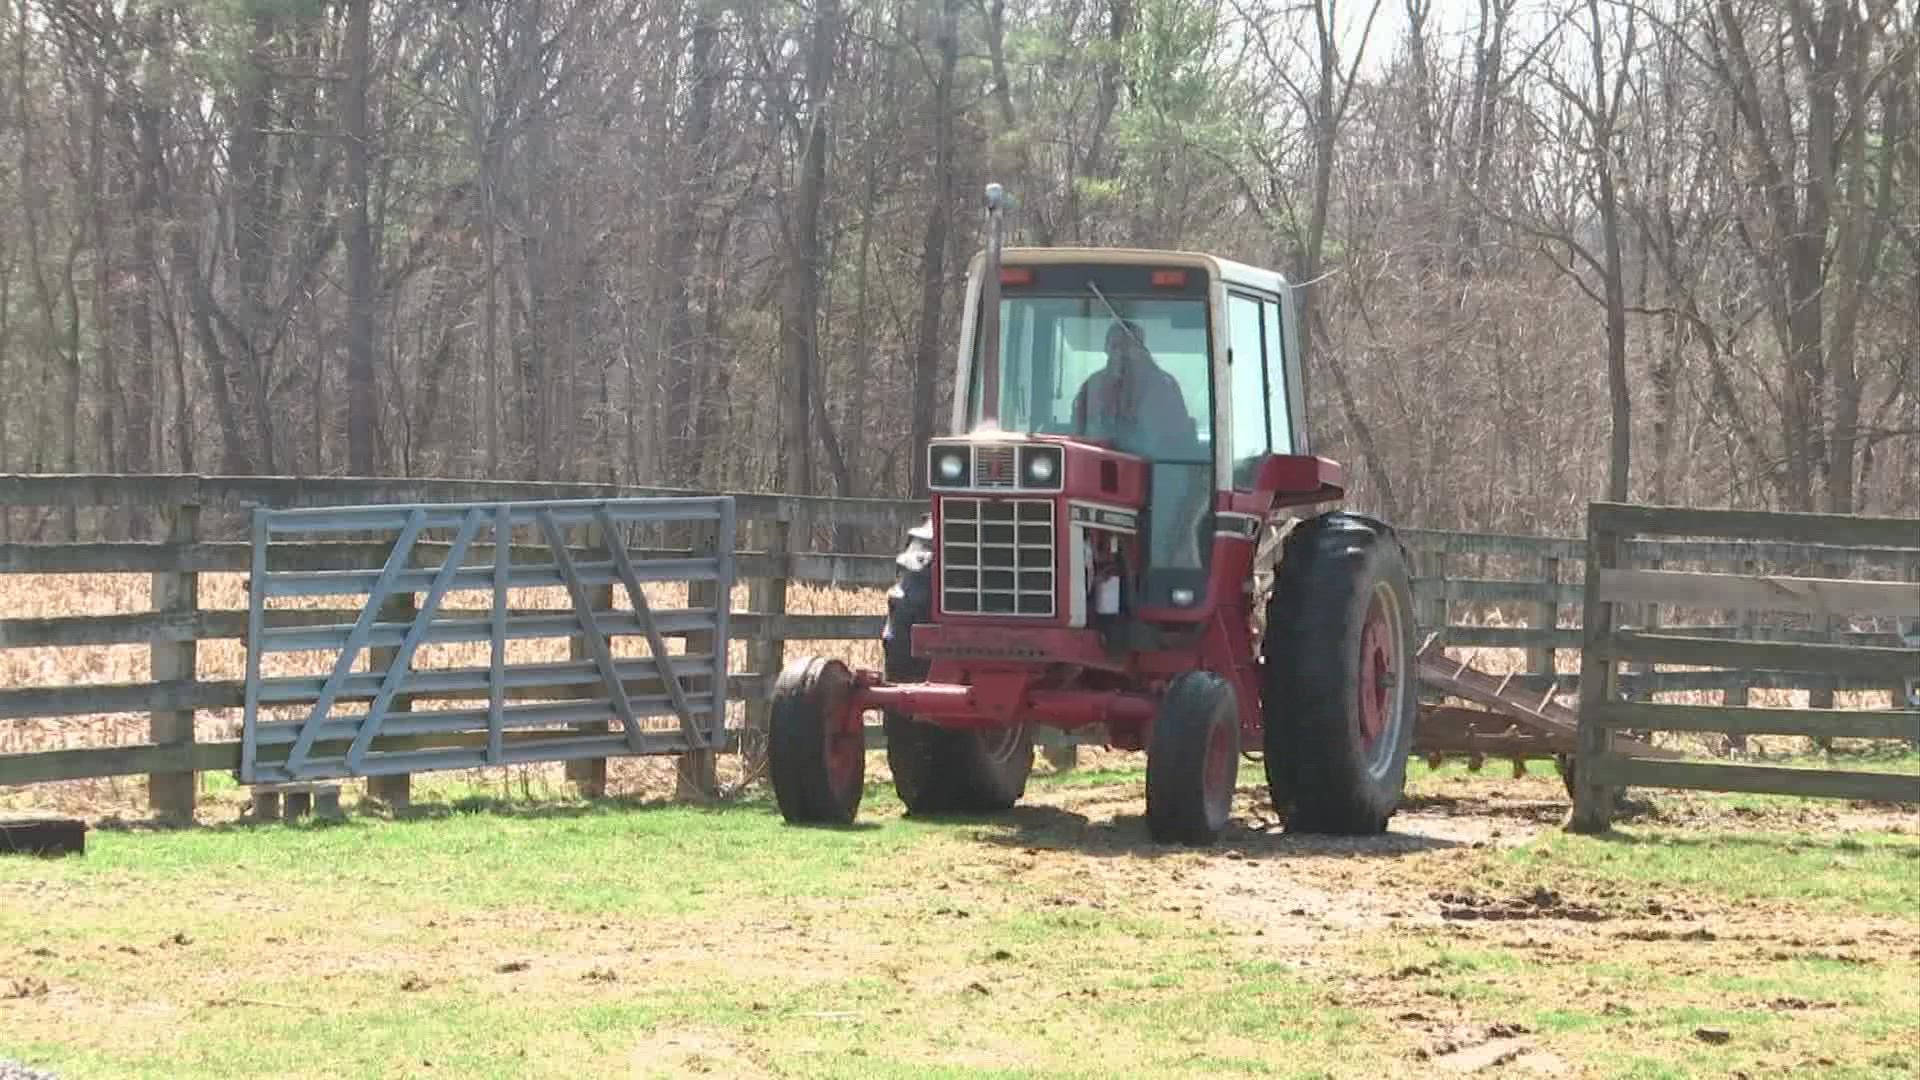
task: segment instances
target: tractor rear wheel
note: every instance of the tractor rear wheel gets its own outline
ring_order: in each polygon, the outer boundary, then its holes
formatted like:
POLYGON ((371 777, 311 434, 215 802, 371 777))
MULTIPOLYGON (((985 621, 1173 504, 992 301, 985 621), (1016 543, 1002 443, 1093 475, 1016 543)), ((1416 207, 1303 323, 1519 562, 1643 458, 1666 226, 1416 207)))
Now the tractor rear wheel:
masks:
POLYGON ((1213 843, 1228 823, 1236 780, 1240 748, 1240 724, 1237 700, 1231 684, 1213 672, 1195 671, 1177 676, 1164 695, 1149 738, 1147 780, 1147 822, 1151 837, 1158 842, 1203 846, 1213 843))
POLYGON ((1263 650, 1265 673, 1265 762, 1272 791, 1291 794, 1290 830, 1344 834, 1381 833, 1400 803, 1418 707, 1412 599, 1404 553, 1387 525, 1358 515, 1336 511, 1306 522, 1289 534, 1270 601, 1263 650))
MULTIPOLYGON (((1033 763, 1032 727, 1026 723, 985 731, 946 729, 888 710, 883 717, 888 760, 897 793, 910 814, 998 812, 1012 807, 1023 794, 1033 763)), ((899 577, 888 595, 888 615, 882 642, 885 673, 888 682, 921 682, 928 676, 929 662, 911 655, 911 626, 932 621, 931 527, 925 525, 910 532, 906 550, 898 557, 899 577)))
POLYGON ((865 763, 864 731, 860 722, 847 720, 847 704, 854 685, 850 670, 838 660, 811 656, 790 662, 778 678, 772 699, 769 745, 769 769, 778 805, 787 822, 846 825, 853 821, 863 794, 865 763))

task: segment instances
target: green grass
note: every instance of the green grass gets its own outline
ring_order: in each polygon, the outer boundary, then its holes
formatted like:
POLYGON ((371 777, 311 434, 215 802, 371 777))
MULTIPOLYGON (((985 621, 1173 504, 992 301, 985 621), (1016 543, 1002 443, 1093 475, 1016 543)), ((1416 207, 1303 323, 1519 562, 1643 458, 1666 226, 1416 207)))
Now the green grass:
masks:
MULTIPOLYGON (((1807 1069, 1871 1078, 1911 1075, 1920 1034, 1911 985, 1920 946, 1920 836, 1905 830, 1830 837, 1803 830, 1742 830, 1729 814, 1695 827, 1630 827, 1604 840, 1545 831, 1516 847, 1446 845, 1380 859, 1242 833, 1238 857, 1147 846, 1133 817, 1088 823, 1058 808, 983 820, 910 821, 877 785, 854 829, 792 829, 762 800, 713 808, 557 799, 525 803, 422 783, 421 793, 451 798, 409 819, 168 831, 96 831, 84 859, 0 861, 0 1052, 71 1076, 509 1076, 686 1075, 833 1077, 1381 1076, 1431 1073, 1416 1051, 1494 1024, 1518 1025, 1532 1043, 1596 1076, 1794 1075, 1807 1069), (1600 922, 1435 923, 1441 891, 1514 898, 1550 888, 1607 916, 1600 922), (1295 887, 1391 916, 1351 928, 1305 913, 1295 887), (1717 919, 1738 925, 1707 941, 1676 936, 1717 919), (1649 896, 1683 913, 1669 925, 1644 914, 1649 896), (1634 938, 1620 928, 1670 928, 1667 939, 1634 938), (1702 1026, 1729 1032, 1726 1046, 1695 1039, 1702 1026), (1434 1016, 1432 1030, 1399 1018, 1434 1016)), ((1035 777, 1035 800, 1119 804, 1141 797, 1139 770, 1035 777)), ((1488 794, 1514 781, 1415 766, 1414 790, 1488 794)), ((1557 780, 1531 779, 1533 797, 1549 798, 1557 780)))
POLYGON ((1725 900, 1791 902, 1813 911, 1831 913, 1855 911, 1892 915, 1920 913, 1920 836, 1879 833, 1830 837, 1802 832, 1733 832, 1714 827, 1701 830, 1623 827, 1608 837, 1592 838, 1553 834, 1507 854, 1494 880, 1517 884, 1544 876, 1579 887, 1626 885, 1650 889, 1679 889, 1725 900))
POLYGON ((278 1074, 519 1076, 761 1069, 792 1076, 1176 1075, 1188 1070, 1189 1042, 1232 1030, 1247 1040, 1238 1073, 1261 1076, 1331 1060, 1359 1017, 1326 1007, 1310 982, 1274 970, 1250 984, 1232 978, 1229 950, 1216 927, 1140 913, 1031 909, 1017 889, 942 890, 943 871, 981 854, 980 825, 892 820, 844 830, 790 829, 762 802, 717 809, 570 803, 535 806, 470 803, 419 819, 165 832, 96 832, 85 859, 0 862, 0 971, 33 970, 48 990, 0 1002, 0 1051, 78 1077, 278 1074))

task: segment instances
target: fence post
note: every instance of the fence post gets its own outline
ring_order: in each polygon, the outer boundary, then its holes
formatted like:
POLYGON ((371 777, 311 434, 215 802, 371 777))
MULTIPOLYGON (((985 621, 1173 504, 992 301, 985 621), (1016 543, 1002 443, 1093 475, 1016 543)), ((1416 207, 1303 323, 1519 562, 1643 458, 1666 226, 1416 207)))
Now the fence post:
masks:
MULTIPOLYGON (((717 752, 712 749, 685 752, 676 758, 676 800, 698 800, 711 798, 717 789, 717 752)), ((717 585, 712 582, 688 582, 686 608, 693 610, 719 603, 731 604, 731 596, 718 596, 717 585)), ((691 553, 694 558, 713 555, 717 550, 720 523, 694 525, 692 533, 691 553)), ((711 630, 686 634, 684 650, 689 655, 710 654, 712 649, 728 647, 728 643, 716 641, 711 630)), ((715 687, 716 696, 721 688, 715 687)))
POLYGON ((1448 636, 1446 632, 1449 615, 1447 572, 1448 563, 1447 552, 1442 548, 1433 548, 1424 553, 1419 560, 1422 565, 1423 575, 1428 580, 1426 626, 1421 635, 1439 633, 1441 644, 1446 644, 1448 636))
MULTIPOLYGON (((379 801, 393 809, 403 809, 409 805, 411 793, 411 775, 401 774, 371 776, 367 778, 365 790, 368 797, 379 801)), ((412 623, 416 612, 415 594, 408 592, 393 594, 382 606, 377 618, 383 622, 412 623)), ((369 650, 369 669, 375 671, 389 671, 397 657, 398 647, 388 646, 369 650)), ((389 705, 390 713, 411 709, 411 698, 397 694, 389 705)))
POLYGON ((781 506, 774 517, 757 522, 755 534, 772 568, 767 575, 753 578, 749 586, 749 608, 762 616, 762 632, 753 643, 751 654, 753 669, 763 680, 762 691, 751 696, 746 705, 747 740, 742 745, 742 771, 751 776, 764 762, 769 731, 772 686, 785 662, 786 643, 780 623, 787 613, 792 531, 787 507, 781 506))
MULTIPOLYGON (((1634 672, 1638 677, 1632 687, 1631 696, 1635 701, 1653 701, 1657 679, 1657 663, 1653 661, 1641 661, 1632 665, 1634 672)), ((1661 624, 1661 612, 1659 603, 1648 602, 1638 606, 1637 613, 1639 622, 1638 629, 1647 632, 1657 632, 1661 624)), ((1642 569, 1658 571, 1664 568, 1664 558, 1657 554, 1642 560, 1635 560, 1626 555, 1622 555, 1622 561, 1642 569)))
MULTIPOLYGON (((1738 640, 1749 640, 1753 638, 1757 621, 1756 611, 1751 608, 1742 608, 1738 610, 1736 636, 1738 640)), ((1743 707, 1749 705, 1749 688, 1743 684, 1729 688, 1723 692, 1722 706, 1743 707)), ((1736 732, 1726 735, 1727 750, 1733 753, 1744 753, 1749 749, 1745 732, 1736 732)), ((1752 575, 1758 572, 1757 560, 1749 558, 1738 561, 1736 573, 1752 575)))
MULTIPOLYGON (((157 818, 191 823, 194 815, 197 777, 190 772, 154 773, 148 777, 149 807, 157 818)), ((150 645, 151 678, 156 682, 191 681, 196 678, 197 640, 169 641, 156 638, 150 645)), ((160 613, 195 613, 198 609, 198 574, 190 571, 154 573, 151 578, 152 609, 160 613)), ((195 710, 154 710, 150 715, 150 736, 153 743, 161 745, 195 742, 195 710)), ((184 550, 196 544, 201 508, 197 505, 174 506, 167 542, 184 550)))
POLYGON ((1541 561, 1546 597, 1536 608, 1531 620, 1533 627, 1545 629, 1549 635, 1548 643, 1528 650, 1528 669, 1542 677, 1548 688, 1553 688, 1557 675, 1557 652, 1549 637, 1557 631, 1559 618, 1557 591, 1559 586, 1559 558, 1547 555, 1541 561))
POLYGON ((1043 757, 1056 772, 1067 772, 1077 768, 1079 745, 1076 734, 1048 728, 1040 732, 1043 757))
MULTIPOLYGON (((1895 709, 1920 709, 1920 679, 1907 679, 1902 684, 1894 686, 1891 691, 1890 706, 1895 709)), ((1920 614, 1912 618, 1896 620, 1895 629, 1903 644, 1909 647, 1920 647, 1920 614)), ((1913 555, 1907 561, 1905 576, 1908 582, 1920 583, 1920 555, 1913 555)), ((1913 747, 1920 751, 1920 734, 1912 740, 1913 747)))
MULTIPOLYGON (((1814 676, 1809 687, 1809 707, 1816 709, 1833 709, 1837 682, 1832 676, 1814 676)), ((1810 629, 1824 633, 1826 642, 1835 643, 1845 624, 1843 617, 1815 615, 1810 621, 1810 629)), ((1833 561, 1819 563, 1818 575, 1829 578, 1846 578, 1851 576, 1851 566, 1833 561)), ((1830 753, 1833 747, 1833 739, 1827 736, 1815 736, 1813 741, 1821 752, 1830 753)))
MULTIPOLYGON (((596 799, 605 797, 607 785, 607 758, 574 759, 565 764, 565 776, 575 787, 576 792, 581 798, 596 799)), ((613 608, 613 586, 609 584, 587 590, 588 601, 596 611, 607 611, 613 608)), ((569 642, 569 658, 576 661, 592 659, 593 653, 584 635, 575 635, 569 642)), ((582 526, 582 545, 589 550, 604 543, 597 525, 582 526)), ((607 721, 600 721, 577 725, 576 730, 587 732, 604 732, 610 729, 607 721)), ((503 540, 496 537, 496 543, 511 543, 511 536, 503 540)))
POLYGON ((1622 559, 1622 537, 1612 526, 1596 521, 1593 506, 1588 507, 1588 535, 1583 606, 1582 662, 1573 813, 1567 828, 1578 833, 1601 833, 1610 830, 1616 791, 1595 780, 1593 772, 1610 747, 1610 732, 1598 718, 1603 704, 1616 699, 1616 667, 1611 648, 1615 604, 1600 601, 1600 571, 1617 568, 1622 559))

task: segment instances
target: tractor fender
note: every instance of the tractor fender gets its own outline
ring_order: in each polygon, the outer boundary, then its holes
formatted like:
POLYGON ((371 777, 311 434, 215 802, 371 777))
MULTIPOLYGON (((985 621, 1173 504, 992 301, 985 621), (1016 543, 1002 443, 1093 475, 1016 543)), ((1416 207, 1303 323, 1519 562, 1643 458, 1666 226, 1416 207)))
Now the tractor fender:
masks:
MULTIPOLYGON (((1303 528, 1327 515, 1322 514, 1309 518, 1291 517, 1275 526, 1267 539, 1262 542, 1256 555, 1254 569, 1256 573, 1262 570, 1275 571, 1284 559, 1288 540, 1294 531, 1303 528)), ((1335 510, 1327 513, 1337 513, 1377 530, 1383 538, 1391 540, 1399 549, 1408 566, 1412 565, 1407 549, 1392 526, 1375 517, 1348 510, 1335 510)))

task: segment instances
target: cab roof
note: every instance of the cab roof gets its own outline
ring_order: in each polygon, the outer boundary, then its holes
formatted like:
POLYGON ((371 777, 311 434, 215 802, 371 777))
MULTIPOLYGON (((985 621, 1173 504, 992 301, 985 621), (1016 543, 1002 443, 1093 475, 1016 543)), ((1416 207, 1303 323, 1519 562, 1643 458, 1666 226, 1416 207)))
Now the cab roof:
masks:
MULTIPOLYGON (((1275 292, 1284 291, 1290 285, 1283 274, 1203 253, 1167 250, 1095 247, 1009 247, 1002 250, 1002 265, 1084 264, 1147 265, 1200 267, 1223 281, 1275 292)), ((971 261, 970 274, 977 277, 984 265, 984 253, 979 253, 971 261)))

